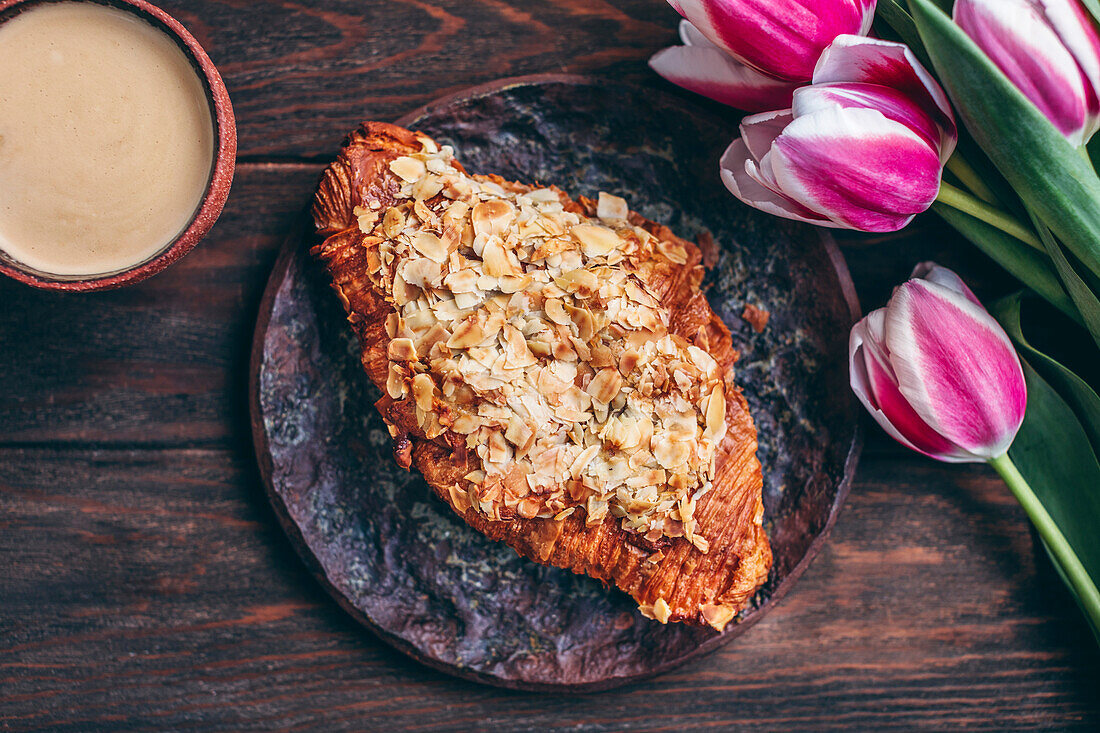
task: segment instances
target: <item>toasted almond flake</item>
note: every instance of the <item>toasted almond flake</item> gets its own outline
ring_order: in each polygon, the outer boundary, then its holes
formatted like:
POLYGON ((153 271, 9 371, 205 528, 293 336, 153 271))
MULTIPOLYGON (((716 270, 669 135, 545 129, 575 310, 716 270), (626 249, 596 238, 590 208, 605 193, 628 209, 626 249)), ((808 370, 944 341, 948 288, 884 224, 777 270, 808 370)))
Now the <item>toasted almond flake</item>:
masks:
POLYGON ((686 463, 690 454, 690 446, 687 442, 675 441, 667 439, 659 439, 655 442, 653 453, 654 457, 661 466, 667 469, 678 468, 686 463))
POLYGON ((437 263, 442 263, 446 262, 448 253, 447 248, 438 236, 428 231, 420 231, 413 238, 411 243, 414 249, 424 256, 437 263))
POLYGON ((513 263, 505 249, 503 241, 497 235, 489 235, 485 241, 482 255, 485 274, 491 277, 496 278, 507 275, 522 275, 522 270, 517 263, 513 263))
POLYGON ((583 269, 573 269, 554 279, 555 284, 568 293, 576 294, 583 298, 588 298, 597 291, 599 284, 597 277, 593 272, 583 269))
POLYGON ((389 169, 403 180, 410 183, 414 182, 426 174, 426 164, 421 160, 407 156, 403 156, 393 160, 389 164, 389 169))
POLYGON ((621 245, 621 240, 614 230, 607 227, 595 224, 579 224, 570 231, 580 244, 585 255, 589 257, 604 257, 621 245))
POLYGON ((416 375, 412 381, 412 393, 417 406, 421 410, 425 412, 430 412, 433 407, 433 400, 436 389, 435 385, 431 378, 428 374, 421 373, 416 375))
POLYGON ((526 519, 534 518, 539 512, 540 504, 537 499, 529 498, 524 498, 517 506, 516 511, 519 516, 526 519))
POLYGON ((463 514, 471 508, 468 492, 457 485, 451 485, 448 490, 451 504, 458 513, 463 514))
POLYGON ((657 246, 658 251, 675 264, 685 264, 687 261, 687 255, 686 251, 682 245, 664 241, 658 241, 657 246))
POLYGON ((574 460, 569 469, 569 473, 573 479, 579 478, 588 465, 599 452, 601 448, 600 444, 594 444, 581 451, 574 460))
POLYGON ((596 214, 599 219, 606 221, 618 222, 627 219, 629 215, 629 208, 627 202, 621 198, 601 191, 599 194, 596 214))
POLYGON ((619 370, 625 376, 631 375, 642 361, 642 356, 636 349, 627 349, 621 355, 619 363, 619 370))
POLYGON ((418 356, 415 347, 411 339, 405 338, 396 338, 389 341, 387 352, 388 358, 392 361, 418 361, 418 356))
POLYGON ((503 234, 515 217, 515 207, 507 201, 501 200, 492 200, 480 203, 473 207, 471 218, 475 234, 503 234))
POLYGON ((353 213, 357 218, 358 227, 360 231, 366 234, 371 233, 379 218, 378 212, 358 206, 353 209, 353 213))
POLYGON ((622 378, 618 370, 611 368, 606 368, 599 371, 589 384, 587 391, 594 401, 605 403, 610 403, 613 398, 618 395, 622 385, 622 378))
POLYGON ((723 385, 719 384, 712 392, 707 402, 706 413, 706 429, 704 433, 704 437, 711 440, 715 440, 725 433, 725 423, 726 405, 723 385))
POLYGON ((404 375, 397 365, 391 363, 388 371, 387 382, 387 393, 393 400, 401 399, 405 396, 407 388, 404 375))
POLYGON ((735 614, 733 609, 728 606, 709 603, 703 603, 700 608, 701 615, 706 623, 720 632, 723 631, 727 624, 733 619, 735 614))
POLYGON ((382 226, 384 235, 391 239, 395 237, 401 232, 405 225, 406 218, 403 212, 397 207, 391 207, 385 213, 382 226))
POLYGON ((543 308, 548 319, 554 323, 560 325, 567 325, 572 322, 565 310, 561 300, 557 298, 549 298, 544 303, 543 308))
POLYGON ((413 195, 418 200, 425 200, 430 199, 440 193, 444 186, 443 180, 437 176, 428 175, 422 178, 415 183, 413 187, 413 195))
POLYGON ((475 346, 483 341, 485 337, 483 326, 474 317, 470 317, 459 324, 446 344, 449 349, 461 349, 468 348, 475 346))

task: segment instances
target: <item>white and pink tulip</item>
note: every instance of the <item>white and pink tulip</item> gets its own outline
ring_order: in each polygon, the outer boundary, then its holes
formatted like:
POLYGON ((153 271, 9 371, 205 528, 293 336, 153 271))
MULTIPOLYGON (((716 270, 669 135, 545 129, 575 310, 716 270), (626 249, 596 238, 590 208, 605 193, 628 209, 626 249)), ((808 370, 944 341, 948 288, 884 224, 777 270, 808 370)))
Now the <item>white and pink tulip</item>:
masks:
POLYGON ((1023 421, 1028 397, 1020 361, 1005 332, 954 272, 929 262, 917 266, 910 280, 897 288, 887 306, 869 314, 852 328, 849 349, 850 384, 854 392, 879 425, 899 443, 944 462, 985 462, 1005 455, 1023 421))
POLYGON ((953 18, 1025 96, 1034 103, 1075 146, 1081 146, 1100 126, 1100 35, 1088 14, 1077 0, 956 0, 953 18))
POLYGON ((794 91, 791 108, 749 116, 741 122, 741 136, 728 147, 720 162, 722 181, 739 200, 772 214, 824 226, 880 232, 898 230, 930 206, 938 194, 943 167, 957 143, 957 130, 950 106, 942 89, 903 44, 842 34, 822 54, 814 72, 812 85, 794 91))
POLYGON ((867 34, 874 18, 875 0, 668 0, 684 19, 679 28, 683 45, 664 49, 651 58, 650 65, 658 74, 675 84, 728 105, 751 112, 790 106, 792 91, 809 82, 820 54, 839 34, 867 34))

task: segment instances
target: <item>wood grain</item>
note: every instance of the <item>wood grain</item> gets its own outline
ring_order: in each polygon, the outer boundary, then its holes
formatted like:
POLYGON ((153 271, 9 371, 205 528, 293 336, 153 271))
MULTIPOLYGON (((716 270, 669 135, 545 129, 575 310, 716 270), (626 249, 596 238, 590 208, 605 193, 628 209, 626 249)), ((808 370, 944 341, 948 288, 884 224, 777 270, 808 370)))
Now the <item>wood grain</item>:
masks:
POLYGON ((674 674, 618 691, 581 697, 515 695, 454 680, 398 656, 359 628, 319 591, 283 538, 262 496, 248 453, 216 449, 138 450, 9 449, 0 451, 0 551, 6 561, 0 580, 0 727, 84 730, 92 727, 354 729, 373 727, 461 730, 565 729, 583 721, 590 730, 643 730, 730 726, 748 721, 763 729, 1008 727, 1014 725, 1094 726, 1099 722, 1094 693, 1100 682, 1100 663, 1077 613, 1047 568, 1038 568, 1023 515, 993 475, 973 466, 949 473, 920 458, 868 459, 834 536, 798 588, 747 636, 674 674))
MULTIPOLYGON (((207 240, 171 270, 128 290, 83 296, 53 295, 0 281, 0 729, 73 731, 135 729, 521 730, 844 729, 1097 729, 1100 725, 1100 655, 1050 567, 1037 555, 1023 515, 991 472, 981 467, 946 467, 906 454, 872 428, 855 486, 831 540, 792 594, 743 639, 675 673, 619 691, 584 697, 514 695, 449 679, 390 652, 331 603, 296 559, 263 497, 248 440, 246 377, 248 346, 260 293, 280 242, 346 130, 364 117, 395 118, 443 93, 510 74, 569 71, 655 84, 643 60, 675 38, 675 14, 660 0, 297 0, 168 0, 162 5, 188 25, 223 71, 239 117, 241 163, 225 213, 207 240)), ((865 310, 879 305, 918 260, 933 258, 958 269, 985 297, 1005 293, 1012 284, 932 218, 923 217, 903 236, 842 238, 865 310)))

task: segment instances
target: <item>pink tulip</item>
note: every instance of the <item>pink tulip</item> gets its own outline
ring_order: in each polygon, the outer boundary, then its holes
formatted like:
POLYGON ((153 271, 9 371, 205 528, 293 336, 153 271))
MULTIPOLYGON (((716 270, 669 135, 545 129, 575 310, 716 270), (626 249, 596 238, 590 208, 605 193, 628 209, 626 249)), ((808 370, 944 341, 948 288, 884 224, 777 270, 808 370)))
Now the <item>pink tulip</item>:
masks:
POLYGON ((852 328, 849 349, 850 384, 856 395, 884 430, 901 444, 944 462, 985 462, 1005 455, 1023 421, 1027 398, 1022 366, 1005 332, 955 273, 932 263, 923 263, 915 269, 910 280, 897 288, 886 307, 872 312, 852 328))
POLYGON ((824 51, 814 72, 813 85, 795 90, 791 109, 752 115, 741 121, 741 136, 730 145, 720 160, 721 176, 728 189, 741 201, 772 214, 825 226, 881 232, 898 230, 931 205, 938 194, 943 165, 954 151, 958 131, 945 93, 904 45, 843 34, 824 51))
POLYGON ((736 108, 752 112, 791 105, 792 92, 801 84, 781 80, 768 76, 735 60, 708 40, 686 20, 680 22, 680 35, 685 45, 666 48, 651 57, 649 64, 659 75, 678 86, 736 108))
POLYGON ((661 76, 680 86, 728 105, 749 111, 759 111, 789 106, 793 90, 809 81, 822 50, 839 34, 866 34, 871 27, 876 0, 689 0, 668 0, 674 9, 686 19, 680 23, 680 36, 684 45, 664 49, 651 57, 650 66, 661 76))
POLYGON ((957 0, 954 9, 954 19, 1001 70, 1051 121, 1076 146, 1081 146, 1100 126, 1100 35, 1088 14, 1077 0, 957 0))

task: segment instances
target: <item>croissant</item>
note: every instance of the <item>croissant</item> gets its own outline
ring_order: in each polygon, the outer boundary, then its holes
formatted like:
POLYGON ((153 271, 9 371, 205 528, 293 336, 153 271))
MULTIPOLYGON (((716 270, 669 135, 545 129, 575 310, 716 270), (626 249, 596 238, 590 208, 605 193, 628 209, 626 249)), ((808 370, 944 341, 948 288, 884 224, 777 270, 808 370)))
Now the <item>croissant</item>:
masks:
POLYGON ((771 552, 763 526, 762 484, 755 427, 732 373, 736 356, 728 330, 703 296, 699 248, 630 210, 624 200, 608 194, 574 200, 557 188, 509 182, 495 175, 469 175, 446 145, 389 123, 367 122, 349 136, 338 158, 325 172, 311 212, 323 241, 312 249, 325 266, 360 344, 363 368, 384 395, 376 405, 389 427, 398 463, 419 469, 435 493, 475 529, 532 559, 613 583, 634 598, 643 614, 660 622, 707 624, 720 630, 740 612, 770 573, 771 552))

